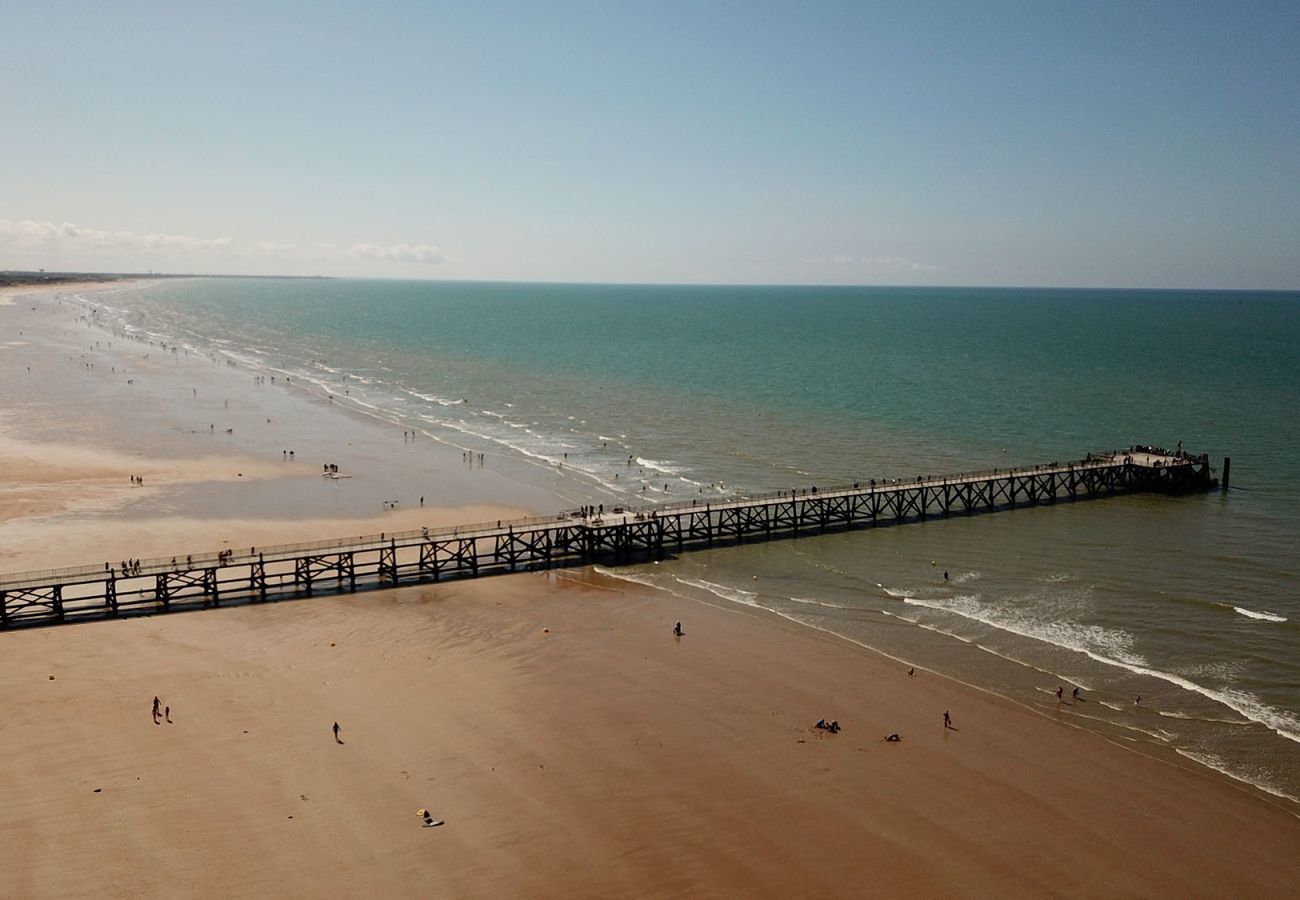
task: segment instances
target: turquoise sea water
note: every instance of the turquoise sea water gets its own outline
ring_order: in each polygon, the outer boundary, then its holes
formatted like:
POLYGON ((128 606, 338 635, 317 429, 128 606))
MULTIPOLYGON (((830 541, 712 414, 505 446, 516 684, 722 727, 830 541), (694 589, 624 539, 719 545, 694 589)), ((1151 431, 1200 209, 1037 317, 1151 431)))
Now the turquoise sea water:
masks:
POLYGON ((1134 497, 723 550, 616 573, 681 595, 756 605, 988 689, 1121 740, 1161 746, 1286 798, 1300 798, 1300 512, 1300 354, 1300 294, 996 289, 633 286, 212 279, 162 283, 93 300, 109 326, 224 355, 254 371, 289 374, 297 384, 456 446, 490 454, 496 466, 555 493, 557 508, 585 502, 656 502, 1076 458, 1090 451, 1147 443, 1233 457, 1231 492, 1179 498, 1134 497), (1057 706, 1056 685, 1081 687, 1085 702, 1057 706))

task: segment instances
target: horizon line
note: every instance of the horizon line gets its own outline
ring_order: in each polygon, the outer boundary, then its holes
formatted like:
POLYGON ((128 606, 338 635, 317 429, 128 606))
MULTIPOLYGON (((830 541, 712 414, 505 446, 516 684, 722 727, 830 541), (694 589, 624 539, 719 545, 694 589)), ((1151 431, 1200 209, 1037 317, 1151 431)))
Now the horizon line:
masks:
POLYGON ((0 283, 8 276, 30 277, 32 281, 0 286, 21 286, 25 283, 67 279, 74 277, 103 281, 126 279, 227 279, 379 281, 423 283, 638 287, 780 288, 970 290, 976 289, 1015 291, 1051 290, 1210 293, 1300 293, 1300 287, 1285 288, 1133 286, 1114 285, 1094 286, 1060 284, 1020 285, 995 284, 927 284, 872 283, 838 284, 789 282, 661 281, 624 281, 468 278, 428 278, 397 276, 357 276, 224 273, 125 272, 0 270, 0 283))

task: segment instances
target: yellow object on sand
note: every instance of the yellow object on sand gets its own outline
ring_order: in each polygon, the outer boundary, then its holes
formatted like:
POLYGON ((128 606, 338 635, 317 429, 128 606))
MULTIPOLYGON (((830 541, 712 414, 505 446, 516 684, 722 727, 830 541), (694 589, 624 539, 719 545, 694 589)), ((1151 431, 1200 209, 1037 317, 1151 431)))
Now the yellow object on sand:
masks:
POLYGON ((424 818, 427 814, 427 810, 422 808, 417 811, 417 815, 424 818))

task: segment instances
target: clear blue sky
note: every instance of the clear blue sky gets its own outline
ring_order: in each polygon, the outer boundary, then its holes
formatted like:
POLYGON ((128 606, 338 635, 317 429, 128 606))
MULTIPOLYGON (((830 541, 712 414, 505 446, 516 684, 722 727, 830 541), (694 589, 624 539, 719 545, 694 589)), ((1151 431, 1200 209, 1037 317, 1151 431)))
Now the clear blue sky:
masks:
POLYGON ((0 2, 0 268, 189 271, 568 281, 1169 286, 1300 289, 1300 4, 1254 2, 821 3, 621 2, 562 3, 420 2, 0 2))

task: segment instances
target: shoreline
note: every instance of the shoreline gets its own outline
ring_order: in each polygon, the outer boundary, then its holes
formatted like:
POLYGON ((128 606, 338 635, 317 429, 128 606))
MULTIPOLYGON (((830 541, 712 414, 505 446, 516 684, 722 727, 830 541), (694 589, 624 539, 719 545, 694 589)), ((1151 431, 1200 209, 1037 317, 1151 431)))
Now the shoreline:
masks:
MULTIPOLYGON (((448 893, 715 893, 857 895, 863 888, 987 896, 1122 893, 1209 895, 1232 883, 1263 893, 1300 882, 1300 818, 1261 792, 1197 762, 1170 760, 974 685, 923 670, 913 679, 883 651, 765 610, 688 598, 580 568, 309 600, 67 626, 0 634, 18 687, 0 705, 11 724, 0 740, 16 767, 0 779, 14 804, 0 819, 9 849, 3 861, 29 894, 102 891, 123 865, 148 874, 134 887, 146 895, 232 884, 242 894, 292 883, 302 896, 376 887, 406 894, 434 883, 448 893), (160 690, 176 705, 177 725, 155 732, 143 709, 160 690), (417 806, 447 819, 446 832, 414 830, 417 806), (81 828, 86 804, 106 801, 102 828, 81 828), (834 737, 808 729, 822 715, 845 723, 834 737), (347 710, 342 746, 330 744, 328 727, 347 710), (948 706, 959 732, 935 726, 948 706), (668 629, 682 619, 687 635, 674 643, 668 629), (333 749, 360 757, 335 768, 333 749)), ((0 459, 13 485, 0 490, 0 570, 12 559, 86 561, 84 546, 111 559, 270 543, 488 520, 539 511, 545 492, 456 459, 455 449, 395 434, 400 428, 292 391, 273 390, 212 361, 67 331, 70 310, 10 308, 0 313, 31 324, 22 344, 0 346, 0 373, 27 388, 0 412, 0 459), (320 463, 338 462, 354 479, 323 484, 320 463)))
POLYGON ((455 450, 431 440, 407 440, 404 431, 378 419, 258 380, 250 374, 189 353, 169 352, 147 342, 124 339, 96 330, 76 306, 56 303, 51 289, 33 309, 6 308, 3 315, 18 319, 16 340, 0 346, 0 376, 24 389, 0 413, 0 463, 9 475, 9 486, 0 490, 0 569, 9 572, 84 564, 87 556, 68 545, 102 546, 110 559, 217 550, 224 545, 269 545, 420 528, 524 516, 550 506, 549 495, 481 465, 467 466, 455 450), (335 463, 350 479, 324 481, 320 466, 335 463))

